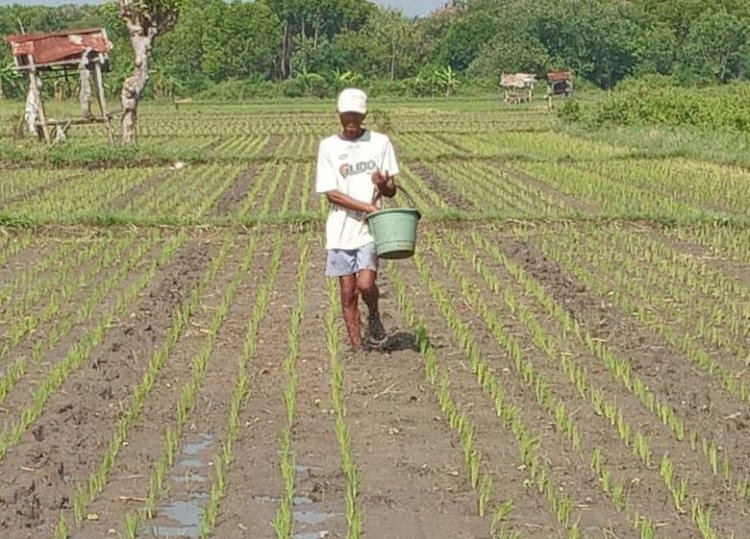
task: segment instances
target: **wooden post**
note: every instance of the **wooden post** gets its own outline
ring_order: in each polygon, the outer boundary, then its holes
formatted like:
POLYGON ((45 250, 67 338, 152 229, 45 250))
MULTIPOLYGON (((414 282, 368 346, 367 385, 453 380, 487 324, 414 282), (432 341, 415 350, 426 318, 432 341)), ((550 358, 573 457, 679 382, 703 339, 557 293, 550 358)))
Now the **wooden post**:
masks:
POLYGON ((33 56, 27 54, 27 58, 29 63, 29 75, 30 89, 35 100, 38 114, 41 125, 43 135, 45 142, 50 143, 50 135, 45 110, 38 84, 42 81, 37 73, 34 61, 33 56))
POLYGON ((110 144, 114 145, 114 140, 110 118, 107 111, 105 98, 101 67, 101 55, 93 63, 95 76, 97 87, 97 96, 102 118, 105 123, 110 144))
POLYGON ((88 54, 88 50, 82 55, 79 67, 80 91, 79 98, 82 117, 87 118, 91 118, 91 87, 88 54))

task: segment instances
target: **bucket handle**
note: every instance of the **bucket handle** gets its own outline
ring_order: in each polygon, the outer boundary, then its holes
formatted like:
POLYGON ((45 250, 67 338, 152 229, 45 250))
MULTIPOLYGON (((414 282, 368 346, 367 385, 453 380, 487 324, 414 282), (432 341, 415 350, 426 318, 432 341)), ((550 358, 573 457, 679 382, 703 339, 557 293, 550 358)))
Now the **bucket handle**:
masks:
MULTIPOLYGON (((405 196, 410 204, 412 208, 416 209, 416 205, 413 199, 409 194, 403 187, 399 185, 394 183, 394 187, 402 192, 405 196)), ((381 199, 385 198, 378 192, 376 192, 373 197, 373 204, 375 204, 379 198, 381 199)))

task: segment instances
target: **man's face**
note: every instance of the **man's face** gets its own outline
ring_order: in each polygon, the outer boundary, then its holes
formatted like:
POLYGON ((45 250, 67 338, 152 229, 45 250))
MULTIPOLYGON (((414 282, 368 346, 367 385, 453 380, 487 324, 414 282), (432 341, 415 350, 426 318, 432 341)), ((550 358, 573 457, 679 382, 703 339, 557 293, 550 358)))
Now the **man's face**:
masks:
POLYGON ((343 132, 346 138, 358 138, 361 132, 361 126, 367 114, 363 114, 355 112, 343 112, 338 114, 343 130, 343 132))

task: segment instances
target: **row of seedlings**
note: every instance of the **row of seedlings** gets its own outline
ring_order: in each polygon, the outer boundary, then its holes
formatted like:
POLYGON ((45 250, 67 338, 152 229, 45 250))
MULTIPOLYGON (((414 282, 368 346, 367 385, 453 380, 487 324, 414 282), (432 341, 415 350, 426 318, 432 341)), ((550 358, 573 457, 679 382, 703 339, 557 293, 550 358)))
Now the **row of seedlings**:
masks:
POLYGON ((64 188, 47 191, 10 205, 6 209, 8 214, 32 220, 39 223, 66 223, 98 216, 104 214, 111 201, 129 191, 142 181, 140 173, 142 169, 109 169, 105 172, 90 172, 79 176, 65 184, 64 188))
MULTIPOLYGON (((669 403, 656 396, 643 379, 634 372, 629 362, 619 357, 609 349, 606 343, 592 335, 590 331, 577 320, 546 291, 543 285, 531 277, 518 265, 510 262, 505 254, 488 240, 474 231, 471 236, 476 248, 486 253, 505 268, 522 287, 529 296, 535 298, 544 308, 561 326, 565 334, 574 335, 581 344, 585 345, 594 356, 603 363, 614 378, 628 391, 633 394, 647 411, 655 416, 668 428, 675 440, 688 443, 693 451, 700 451, 707 463, 713 475, 719 475, 746 500, 750 501, 747 477, 736 478, 730 471, 741 469, 737 466, 732 466, 728 456, 721 457, 718 443, 694 429, 687 428, 685 421, 669 403)), ((475 258, 473 262, 477 271, 491 284, 494 277, 480 260, 475 258)), ((641 444, 635 444, 634 451, 643 455, 647 455, 645 440, 641 436, 641 444)))
MULTIPOLYGON (((611 292, 613 300, 682 352, 702 370, 706 371, 720 383, 728 393, 744 402, 750 402, 750 386, 734 371, 715 359, 715 354, 691 336, 690 331, 683 331, 676 329, 663 317, 648 307, 657 299, 652 289, 639 277, 633 278, 628 272, 648 273, 649 269, 631 263, 627 269, 622 263, 618 264, 608 256, 601 254, 599 249, 583 249, 579 246, 578 241, 569 234, 559 234, 554 238, 544 239, 541 245, 543 250, 551 257, 557 260, 574 275, 600 292, 609 291, 609 280, 616 286, 611 292)), ((684 326, 690 327, 692 323, 690 311, 686 310, 675 313, 677 319, 684 326)), ((660 304, 666 307, 666 301, 660 304)))
POLYGON ((305 234, 300 240, 300 253, 298 262, 297 289, 297 300, 292 312, 287 338, 288 351, 283 364, 283 370, 287 381, 284 393, 284 399, 286 414, 286 422, 281 433, 280 467, 284 490, 274 522, 274 528, 278 539, 291 539, 293 530, 293 510, 294 504, 296 471, 294 453, 292 447, 293 429, 297 415, 297 394, 298 386, 297 361, 299 357, 300 335, 300 328, 305 312, 305 300, 307 276, 309 271, 309 258, 310 236, 305 234))
POLYGON ((652 192, 633 185, 617 182, 598 174, 584 172, 574 166, 556 163, 536 162, 516 163, 516 168, 568 195, 598 206, 606 216, 627 219, 650 219, 663 220, 667 219, 683 221, 700 218, 704 215, 700 208, 686 204, 670 197, 655 197, 652 192))
MULTIPOLYGON (((602 390, 591 386, 585 371, 575 359, 575 354, 567 352, 557 338, 551 336, 522 302, 508 289, 502 289, 499 280, 481 264, 480 259, 470 254, 453 234, 451 241, 465 260, 470 261, 489 287, 498 294, 502 290, 503 299, 511 314, 526 325, 535 345, 550 357, 559 359, 559 367, 576 389, 581 398, 589 400, 597 415, 605 417, 622 441, 645 466, 650 469, 654 460, 651 438, 628 422, 618 404, 606 396, 602 390)), ((688 480, 686 476, 679 477, 676 473, 674 463, 667 453, 662 453, 660 474, 673 499, 676 510, 681 513, 685 511, 688 494, 688 480)), ((613 483, 611 472, 602 467, 604 454, 602 449, 597 447, 591 453, 591 464, 600 476, 600 482, 619 510, 627 510, 624 486, 620 484, 608 489, 613 483)), ((472 290, 466 285, 464 291, 470 302, 497 333, 503 334, 495 314, 489 309, 477 290, 472 290)), ((692 515, 698 528, 705 531, 707 537, 714 533, 710 525, 710 514, 694 495, 691 502, 692 515)), ((465 278, 454 264, 454 260, 443 257, 444 264, 452 267, 452 276, 465 282, 465 278)), ((640 517, 631 510, 631 514, 636 514, 634 522, 638 525, 640 517)))
POLYGON ((21 298, 8 308, 13 318, 8 333, 8 339, 0 351, 0 361, 7 357, 23 339, 37 331, 41 325, 51 321, 57 322, 53 329, 37 339, 33 353, 34 361, 40 361, 43 350, 50 349, 84 316, 86 320, 91 316, 91 312, 110 289, 118 284, 128 274, 123 272, 122 266, 131 267, 153 247, 150 241, 138 242, 123 264, 121 258, 136 239, 136 233, 131 233, 114 243, 100 242, 94 243, 66 261, 61 269, 49 280, 29 294, 27 298, 21 298), (107 277, 96 286, 89 297, 73 301, 76 294, 85 289, 102 276, 107 277), (64 308, 70 305, 78 308, 66 316, 62 314, 64 308), (94 262, 81 271, 79 265, 94 257, 94 262), (117 271, 111 272, 111 265, 116 262, 121 263, 117 271), (35 305, 36 301, 43 298, 43 303, 35 305))
MULTIPOLYGON (((743 227, 733 227, 720 223, 691 228, 687 227, 680 227, 670 230, 669 234, 682 241, 696 244, 709 250, 713 256, 722 259, 729 259, 744 264, 750 264, 750 230, 743 227)), ((744 273, 747 268, 742 268, 744 273)))
MULTIPOLYGON (((149 361, 147 369, 141 382, 133 390, 130 406, 123 412, 101 461, 99 468, 91 472, 87 480, 76 485, 73 501, 74 520, 77 527, 88 517, 88 505, 103 491, 111 472, 115 466, 119 452, 127 441, 131 428, 138 419, 153 388, 174 347, 185 332, 205 293, 234 247, 231 234, 227 234, 222 241, 222 245, 196 287, 190 290, 186 300, 176 307, 171 318, 172 324, 163 343, 149 361)), ((69 526, 65 516, 61 515, 56 535, 61 539, 69 526)), ((253 242, 248 248, 248 255, 252 256, 256 247, 253 242)))
MULTIPOLYGON (((112 308, 102 315, 98 323, 84 334, 68 351, 63 359, 51 369, 34 393, 33 402, 22 411, 18 420, 0 435, 0 461, 4 458, 9 448, 18 443, 31 424, 41 415, 47 402, 73 371, 85 362, 91 353, 103 340, 107 332, 113 325, 114 320, 118 318, 135 298, 151 281, 162 266, 166 264, 184 241, 184 233, 166 241, 159 255, 151 263, 148 268, 138 276, 132 279, 128 286, 117 297, 112 308)), ((133 268, 124 263, 123 275, 129 274, 133 268)), ((121 278, 116 273, 112 279, 121 278)))
POLYGON ((57 185, 74 175, 74 172, 62 170, 28 169, 20 169, 15 171, 7 170, 3 170, 3 180, 0 184, 0 207, 6 206, 8 202, 28 197, 29 195, 57 185))
POLYGON ((340 450, 341 462, 341 468, 345 478, 344 497, 345 512, 347 523, 347 539, 359 539, 362 534, 363 513, 357 499, 360 477, 354 461, 349 431, 346 421, 346 413, 343 398, 343 379, 344 373, 341 361, 341 347, 339 330, 336 323, 338 319, 337 314, 340 310, 334 279, 327 279, 326 287, 329 306, 326 313, 324 321, 326 338, 329 360, 332 408, 335 414, 335 431, 340 450))
POLYGON ((234 460, 234 445, 240 430, 240 414, 250 393, 248 367, 256 352, 259 335, 259 327, 266 314, 276 282, 282 259, 282 245, 281 236, 278 232, 275 239, 275 244, 266 278, 257 293, 253 309, 248 320, 243 350, 239 358, 239 374, 232 395, 226 437, 222 444, 220 453, 213 458, 215 474, 208 501, 202 511, 199 522, 199 535, 201 539, 209 538, 214 530, 221 502, 225 495, 228 486, 227 473, 234 460))
POLYGON ((19 232, 7 233, 4 229, 0 229, 3 233, 2 241, 0 241, 0 266, 5 267, 9 262, 14 257, 32 246, 37 237, 29 231, 24 230, 19 232))
POLYGON ((232 183, 241 170, 240 165, 230 165, 221 164, 213 165, 189 167, 181 171, 187 173, 173 175, 157 191, 157 197, 153 192, 144 194, 148 201, 143 207, 135 210, 134 214, 145 219, 160 218, 168 221, 177 220, 196 222, 211 208, 221 195, 232 183))
POLYGON ((172 467, 188 417, 195 404, 198 393, 201 386, 218 336, 240 284, 251 265, 255 252, 256 241, 252 235, 246 247, 240 263, 232 275, 232 279, 224 292, 220 305, 211 318, 206 336, 202 345, 191 361, 191 376, 182 387, 177 403, 177 416, 175 425, 167 427, 164 437, 164 450, 161 456, 153 465, 148 488, 142 508, 128 513, 125 518, 124 536, 128 539, 134 539, 147 521, 155 516, 158 498, 162 495, 168 474, 172 467))
POLYGON ((85 238, 86 246, 82 249, 79 241, 66 241, 55 244, 51 253, 44 254, 44 246, 40 250, 39 255, 44 258, 36 259, 34 265, 25 265, 22 271, 13 274, 13 280, 5 283, 0 293, 0 305, 4 313, 13 313, 12 316, 16 316, 56 287, 48 283, 54 279, 60 279, 58 273, 67 273, 70 268, 80 264, 95 253, 97 248, 96 244, 112 240, 112 234, 107 234, 105 238, 99 239, 85 238), (10 306, 4 304, 12 299, 10 306))
POLYGON ((534 125, 530 131, 526 125, 518 124, 521 128, 506 130, 502 132, 462 134, 452 136, 462 145, 474 149, 477 154, 484 156, 517 159, 527 161, 531 159, 541 161, 556 162, 563 159, 570 160, 574 155, 576 160, 609 160, 615 157, 625 155, 628 151, 628 147, 618 147, 602 142, 595 142, 574 137, 566 133, 557 133, 548 131, 536 132, 534 125))
POLYGON ((398 146, 401 151, 402 158, 411 159, 425 159, 448 158, 459 157, 462 153, 453 145, 442 140, 436 135, 428 133, 399 133, 394 137, 394 141, 398 146))
POLYGON ((237 136, 233 136, 225 139, 212 150, 213 155, 222 159, 228 158, 235 159, 251 159, 261 153, 268 143, 271 137, 267 134, 263 135, 248 136, 244 134, 237 136))
MULTIPOLYGON (((480 471, 481 457, 475 447, 474 428, 466 415, 458 411, 450 392, 450 380, 446 370, 441 368, 436 350, 430 343, 428 327, 416 316, 416 308, 406 291, 405 279, 394 265, 390 265, 390 274, 396 293, 396 299, 409 325, 415 328, 417 344, 424 359, 426 376, 434 391, 439 404, 451 427, 458 432, 463 447, 469 480, 478 493, 478 512, 492 512, 492 533, 494 537, 508 539, 521 537, 520 533, 507 527, 507 522, 513 507, 512 497, 495 504, 494 511, 489 511, 495 491, 492 487, 491 478, 485 470, 480 471)), ((538 450, 538 442, 525 426, 517 407, 508 401, 506 392, 488 364, 481 356, 475 341, 469 331, 458 329, 459 334, 456 338, 469 361, 472 372, 481 387, 488 393, 503 424, 513 435, 517 442, 522 466, 529 474, 529 483, 545 496, 551 511, 560 525, 567 529, 569 538, 581 537, 577 524, 573 522, 572 513, 574 505, 573 500, 559 490, 552 481, 549 467, 538 450)), ((431 275, 424 275, 428 282, 432 282, 431 275)), ((444 301, 437 300, 439 304, 446 305, 444 301)))
MULTIPOLYGON (((31 359, 35 367, 42 367, 44 353, 51 350, 79 324, 85 324, 93 315, 94 308, 100 304, 110 290, 120 284, 127 276, 128 269, 123 269, 114 273, 109 272, 110 264, 118 259, 122 252, 135 238, 129 236, 110 246, 111 250, 105 251, 101 259, 85 272, 75 273, 72 281, 55 283, 59 287, 56 292, 47 291, 50 299, 38 312, 22 313, 17 316, 17 322, 11 326, 8 340, 0 351, 0 361, 16 355, 0 378, 0 404, 2 404, 9 393, 27 372, 29 358, 23 354, 14 354, 23 338, 30 335, 36 338, 31 349, 31 359), (91 295, 71 304, 76 308, 61 316, 61 309, 68 304, 75 293, 87 285, 99 273, 105 274, 107 278, 94 288, 91 295), (48 331, 38 331, 41 325, 52 320, 57 321, 48 331)), ((148 242, 141 242, 125 262, 125 268, 133 267, 152 247, 148 242)), ((97 250, 103 249, 106 244, 99 244, 97 250)), ((69 271, 63 271, 62 275, 69 276, 69 271)), ((91 248, 80 253, 91 253, 91 248)))
POLYGON ((730 278, 691 257, 679 253, 664 244, 638 234, 617 230, 607 230, 606 236, 601 234, 599 230, 594 230, 584 236, 586 247, 606 240, 614 244, 607 257, 612 264, 622 264, 625 259, 632 261, 641 259, 648 264, 646 268, 636 263, 623 266, 623 273, 627 278, 641 281, 652 293, 652 304, 668 317, 683 322, 691 334, 700 336, 710 345, 729 352, 729 356, 741 370, 747 367, 750 336, 750 288, 739 281, 730 278), (685 305, 690 305, 689 316, 685 316, 685 305))
POLYGON ((747 195, 747 184, 750 178, 746 170, 738 167, 729 167, 703 161, 689 160, 681 158, 618 161, 587 163, 586 169, 623 183, 639 185, 660 195, 678 198, 694 206, 748 216, 750 199, 747 195))
MULTIPOLYGON (((493 310, 489 308, 452 261, 447 251, 429 235, 428 243, 463 291, 463 298, 477 313, 484 322, 502 350, 507 353, 520 377, 533 393, 537 402, 554 420, 557 429, 569 443, 573 451, 585 458, 582 452, 582 440, 579 428, 565 405, 551 390, 548 382, 526 355, 523 346, 507 332, 493 310)), ((422 281, 429 290, 440 311, 462 349, 468 353, 475 353, 479 359, 476 368, 480 386, 484 377, 492 376, 492 367, 484 361, 470 325, 462 319, 449 296, 431 270, 428 262, 418 253, 414 258, 422 281)), ((599 469, 606 480, 606 494, 611 489, 613 504, 619 511, 626 511, 634 526, 642 530, 643 536, 647 537, 654 531, 652 522, 625 505, 625 486, 616 482, 610 469, 599 469)), ((565 504, 563 513, 556 512, 559 522, 566 527, 572 525, 573 503, 565 504)), ((550 469, 544 467, 539 475, 545 485, 546 481, 551 485, 550 469)), ((572 537, 580 533, 576 522, 570 530, 572 537)))
POLYGON ((571 209, 561 201, 548 194, 532 188, 502 173, 494 166, 481 162, 473 163, 468 166, 459 166, 456 162, 437 164, 435 168, 448 178, 456 178, 456 183, 461 189, 466 190, 470 200, 488 201, 487 211, 495 214, 499 212, 508 213, 521 217, 560 217, 572 214, 571 209), (488 193, 493 196, 488 197, 488 193))

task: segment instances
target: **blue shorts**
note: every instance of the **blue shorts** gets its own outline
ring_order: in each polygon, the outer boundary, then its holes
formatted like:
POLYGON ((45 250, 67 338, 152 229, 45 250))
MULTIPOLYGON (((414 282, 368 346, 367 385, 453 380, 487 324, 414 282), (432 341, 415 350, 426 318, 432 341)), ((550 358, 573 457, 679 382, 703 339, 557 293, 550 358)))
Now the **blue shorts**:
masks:
POLYGON ((337 277, 356 274, 360 271, 365 270, 377 271, 378 267, 378 259, 375 248, 374 243, 371 242, 358 249, 352 250, 334 249, 328 250, 325 274, 331 277, 337 277))

